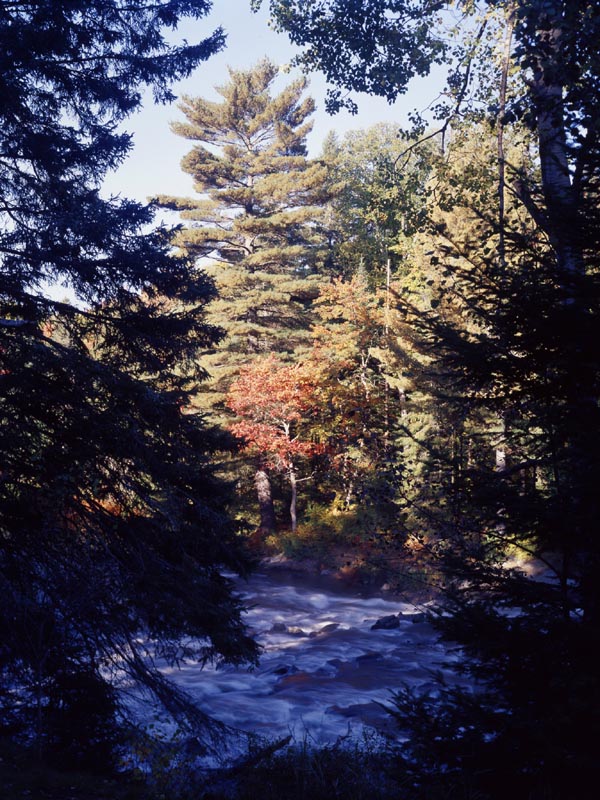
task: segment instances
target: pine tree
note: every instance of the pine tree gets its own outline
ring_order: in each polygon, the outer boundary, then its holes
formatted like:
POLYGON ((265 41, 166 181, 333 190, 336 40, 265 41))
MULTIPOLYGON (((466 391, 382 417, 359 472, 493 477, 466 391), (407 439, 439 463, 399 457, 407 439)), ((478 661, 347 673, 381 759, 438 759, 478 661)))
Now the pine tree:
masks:
POLYGON ((255 355, 276 352, 291 354, 302 348, 308 338, 310 304, 318 292, 318 274, 323 261, 327 243, 322 227, 326 169, 320 162, 307 160, 306 143, 314 101, 303 97, 307 83, 305 79, 296 80, 277 94, 272 93, 279 69, 265 59, 248 71, 230 70, 230 82, 216 89, 223 100, 216 102, 187 96, 181 106, 188 122, 173 124, 174 132, 196 143, 182 163, 183 171, 193 176, 199 198, 157 198, 162 206, 181 211, 182 218, 189 224, 180 231, 175 241, 182 252, 194 259, 204 259, 205 269, 215 279, 219 298, 211 304, 208 320, 224 330, 226 337, 204 362, 212 378, 207 401, 212 408, 222 409, 225 392, 242 367, 255 355))
POLYGON ((99 191, 104 174, 120 165, 130 146, 130 136, 118 132, 118 124, 140 105, 140 88, 151 85, 158 101, 171 100, 170 81, 185 76, 224 44, 221 30, 196 45, 171 46, 162 33, 184 17, 203 18, 210 2, 126 2, 119 0, 0 3, 1 70, 0 251, 0 584, 4 598, 0 618, 0 708, 3 730, 34 743, 38 752, 61 752, 63 761, 89 759, 95 764, 109 753, 119 696, 107 675, 119 668, 173 702, 178 697, 146 660, 136 637, 143 631, 167 658, 175 659, 190 636, 197 638, 197 657, 241 660, 256 653, 240 619, 241 607, 219 567, 243 568, 232 525, 224 514, 224 491, 213 476, 207 454, 209 444, 198 421, 180 413, 187 400, 181 376, 196 363, 198 349, 213 343, 213 330, 203 322, 204 308, 215 288, 186 261, 170 256, 170 231, 149 229, 151 209, 124 199, 103 199, 99 191), (46 282, 67 284, 76 299, 57 302, 43 292, 46 282))
MULTIPOLYGON (((576 529, 583 510, 575 497, 593 482, 597 473, 590 458, 585 479, 580 475, 580 450, 574 448, 569 394, 573 355, 562 315, 570 313, 557 299, 556 261, 545 236, 513 195, 504 202, 503 257, 499 264, 498 204, 492 198, 497 166, 493 159, 496 142, 487 130, 472 126, 456 131, 435 190, 440 206, 434 211, 431 229, 421 242, 431 262, 431 308, 411 317, 423 334, 422 349, 435 354, 417 380, 428 383, 437 406, 438 433, 429 445, 436 459, 427 464, 423 489, 412 501, 431 537, 425 545, 444 577, 445 591, 440 628, 447 637, 464 645, 468 660, 464 669, 481 682, 477 702, 460 692, 443 693, 441 704, 407 692, 397 698, 399 717, 414 726, 411 755, 430 771, 425 794, 439 778, 440 763, 460 781, 465 771, 480 771, 475 784, 485 797, 500 797, 517 782, 526 796, 552 788, 558 798, 584 793, 596 774, 595 759, 587 744, 597 725, 596 707, 588 701, 599 690, 591 656, 599 638, 592 612, 586 611, 590 538, 576 529), (438 745, 434 751, 428 738, 434 729, 438 745)), ((521 179, 534 183, 537 171, 527 131, 516 129, 505 140, 507 159, 520 165, 521 179)), ((594 337, 595 319, 591 315, 578 333, 582 350, 594 337)), ((596 446, 596 433, 582 419, 591 448, 596 446)), ((589 297, 596 293, 593 267, 588 277, 589 297)))

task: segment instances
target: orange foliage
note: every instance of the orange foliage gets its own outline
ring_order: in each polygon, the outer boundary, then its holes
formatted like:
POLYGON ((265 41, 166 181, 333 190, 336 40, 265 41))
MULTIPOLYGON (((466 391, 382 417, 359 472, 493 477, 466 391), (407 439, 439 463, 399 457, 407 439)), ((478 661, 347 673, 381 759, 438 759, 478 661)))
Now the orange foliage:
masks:
POLYGON ((231 425, 232 432, 245 442, 245 449, 263 455, 271 468, 282 471, 289 469, 295 458, 311 456, 323 451, 323 446, 302 436, 303 426, 313 416, 317 390, 316 382, 306 367, 300 364, 289 365, 281 363, 274 355, 254 361, 241 371, 240 376, 231 387, 226 402, 240 419, 231 425))

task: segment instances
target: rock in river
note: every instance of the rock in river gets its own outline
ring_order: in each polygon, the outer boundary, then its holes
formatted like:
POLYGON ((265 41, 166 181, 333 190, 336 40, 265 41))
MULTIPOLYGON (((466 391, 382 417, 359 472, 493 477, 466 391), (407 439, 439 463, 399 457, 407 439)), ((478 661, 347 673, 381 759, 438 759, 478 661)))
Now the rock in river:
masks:
POLYGON ((380 618, 371 626, 371 630, 382 629, 388 630, 398 628, 400 625, 400 621, 398 615, 389 615, 380 618))

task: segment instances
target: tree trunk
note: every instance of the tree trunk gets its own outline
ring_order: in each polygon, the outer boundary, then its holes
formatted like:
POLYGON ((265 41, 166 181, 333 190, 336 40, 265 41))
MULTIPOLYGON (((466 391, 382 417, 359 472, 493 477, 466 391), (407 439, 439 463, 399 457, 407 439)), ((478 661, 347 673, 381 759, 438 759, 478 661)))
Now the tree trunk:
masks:
POLYGON ((565 124, 564 87, 560 79, 565 78, 558 67, 560 50, 563 45, 560 18, 550 19, 544 11, 545 3, 541 3, 539 39, 546 45, 546 54, 537 56, 537 64, 530 87, 536 113, 536 129, 538 140, 542 188, 546 207, 548 223, 545 228, 556 254, 558 264, 565 274, 563 279, 567 282, 583 272, 583 257, 581 251, 581 220, 578 196, 572 182, 565 124), (547 63, 555 59, 555 64, 547 63))
POLYGON ((276 529, 276 520, 273 502, 270 479, 265 469, 259 468, 256 472, 254 480, 257 494, 260 514, 260 530, 265 536, 274 533, 276 529))
POLYGON ((545 48, 537 58, 531 89, 536 115, 542 187, 547 213, 546 232, 555 252, 559 270, 558 281, 562 289, 560 325, 566 334, 562 357, 565 368, 565 398, 568 408, 568 417, 562 425, 562 434, 567 446, 563 448, 563 463, 557 465, 561 475, 556 488, 571 509, 562 534, 563 568, 561 578, 565 599, 565 613, 568 618, 568 579, 573 574, 572 555, 577 553, 582 598, 579 602, 586 618, 597 624, 600 620, 600 594, 597 575, 600 559, 594 525, 598 515, 597 493, 590 483, 590 477, 597 473, 597 438, 593 433, 598 430, 599 419, 595 371, 598 364, 586 353, 587 317, 590 300, 582 289, 581 281, 586 272, 583 244, 586 237, 584 219, 589 210, 584 196, 571 177, 578 172, 578 153, 569 149, 564 97, 569 78, 562 67, 563 19, 558 11, 546 11, 548 4, 540 0, 539 36, 545 48), (563 476, 566 480, 562 490, 563 476))
POLYGON ((288 474, 291 490, 290 513, 292 532, 295 532, 297 528, 297 513, 296 509, 297 501, 297 485, 296 476, 293 464, 289 468, 288 474))

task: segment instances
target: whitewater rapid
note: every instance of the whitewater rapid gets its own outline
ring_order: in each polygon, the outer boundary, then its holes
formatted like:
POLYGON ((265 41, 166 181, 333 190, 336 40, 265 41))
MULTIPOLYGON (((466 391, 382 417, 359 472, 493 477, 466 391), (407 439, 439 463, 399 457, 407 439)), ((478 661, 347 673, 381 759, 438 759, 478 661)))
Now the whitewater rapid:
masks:
POLYGON ((253 668, 200 666, 191 662, 176 668, 163 667, 163 672, 197 701, 203 711, 230 726, 270 737, 292 735, 296 741, 306 741, 318 745, 329 744, 348 734, 361 735, 366 728, 385 734, 394 727, 382 704, 389 705, 393 691, 407 685, 436 691, 435 672, 450 675, 449 665, 460 658, 459 650, 441 642, 419 607, 390 598, 360 596, 300 579, 264 572, 238 585, 246 606, 245 621, 263 649, 259 665, 253 668), (371 629, 377 620, 399 614, 399 626, 392 629, 371 629))

